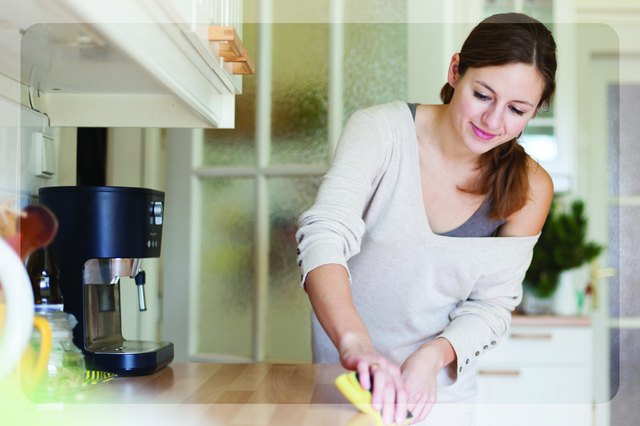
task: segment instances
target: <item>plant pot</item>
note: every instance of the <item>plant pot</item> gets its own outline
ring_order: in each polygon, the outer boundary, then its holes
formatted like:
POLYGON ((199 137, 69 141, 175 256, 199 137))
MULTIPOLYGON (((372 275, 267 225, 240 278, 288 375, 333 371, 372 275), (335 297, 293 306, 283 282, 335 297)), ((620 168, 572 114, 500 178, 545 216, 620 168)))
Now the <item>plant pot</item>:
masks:
POLYGON ((520 310, 527 315, 549 315, 554 314, 554 309, 555 303, 553 297, 537 297, 533 291, 525 289, 520 307, 520 310))
POLYGON ((538 297, 533 290, 525 286, 522 303, 520 309, 524 314, 533 315, 554 315, 571 316, 581 314, 583 310, 579 302, 580 298, 583 297, 584 292, 588 283, 590 270, 588 265, 562 272, 558 278, 558 283, 554 292, 548 297, 538 297))
POLYGON ((554 310, 557 315, 573 316, 584 313, 583 300, 585 291, 589 282, 590 274, 590 268, 588 264, 583 266, 566 271, 561 274, 558 287, 553 296, 554 300, 554 310))

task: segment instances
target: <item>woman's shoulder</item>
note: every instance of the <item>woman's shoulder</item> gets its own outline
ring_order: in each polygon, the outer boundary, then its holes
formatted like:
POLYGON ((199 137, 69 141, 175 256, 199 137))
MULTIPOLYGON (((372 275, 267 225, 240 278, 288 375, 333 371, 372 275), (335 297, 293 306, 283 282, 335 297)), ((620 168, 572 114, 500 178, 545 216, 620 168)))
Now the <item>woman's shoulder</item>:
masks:
POLYGON ((552 179, 550 175, 537 161, 530 157, 528 159, 528 176, 530 191, 530 196, 536 199, 549 199, 549 205, 554 191, 552 179))
POLYGON ((525 206, 511 215, 501 229, 500 236, 530 236, 538 234, 541 230, 547 217, 553 196, 554 192, 552 179, 548 172, 537 162, 533 158, 528 158, 528 166, 529 195, 525 206))

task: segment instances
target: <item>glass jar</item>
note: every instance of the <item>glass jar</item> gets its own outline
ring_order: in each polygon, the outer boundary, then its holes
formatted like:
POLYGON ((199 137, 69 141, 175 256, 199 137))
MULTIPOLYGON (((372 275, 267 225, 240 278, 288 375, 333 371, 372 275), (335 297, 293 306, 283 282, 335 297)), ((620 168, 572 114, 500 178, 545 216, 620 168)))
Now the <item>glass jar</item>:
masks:
MULTIPOLYGON (((44 317, 49 323, 51 330, 51 349, 46 370, 43 377, 39 378, 38 382, 32 393, 33 399, 37 402, 60 402, 73 400, 84 384, 85 363, 83 353, 73 342, 73 336, 72 331, 77 322, 74 316, 51 305, 36 307, 36 315, 44 317)), ((41 338, 34 332, 30 344, 37 354, 40 350, 41 338)))

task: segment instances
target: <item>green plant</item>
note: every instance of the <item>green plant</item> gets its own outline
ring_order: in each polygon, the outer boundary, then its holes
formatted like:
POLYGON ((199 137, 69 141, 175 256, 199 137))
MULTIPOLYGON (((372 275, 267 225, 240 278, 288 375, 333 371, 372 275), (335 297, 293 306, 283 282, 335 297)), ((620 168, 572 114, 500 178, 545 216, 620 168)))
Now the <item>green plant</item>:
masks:
POLYGON ((561 272, 583 265, 598 256, 603 250, 603 246, 586 238, 588 221, 584 212, 584 204, 580 199, 572 202, 568 211, 559 211, 554 199, 540 237, 534 249, 532 262, 525 276, 525 286, 533 291, 536 296, 543 298, 552 296, 558 285, 559 277, 561 272))

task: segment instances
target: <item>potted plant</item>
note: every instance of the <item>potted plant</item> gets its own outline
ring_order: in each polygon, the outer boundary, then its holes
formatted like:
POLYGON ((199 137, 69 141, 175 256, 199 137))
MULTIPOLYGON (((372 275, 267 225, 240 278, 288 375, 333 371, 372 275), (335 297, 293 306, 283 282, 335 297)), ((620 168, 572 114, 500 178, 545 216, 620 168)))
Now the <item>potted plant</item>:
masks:
POLYGON ((554 200, 538 241, 534 249, 532 262, 526 274, 524 282, 525 290, 536 298, 545 299, 551 299, 559 285, 561 273, 578 267, 591 261, 602 252, 603 246, 586 238, 588 221, 585 215, 583 200, 574 200, 566 211, 560 211, 557 206, 556 200, 554 200))

